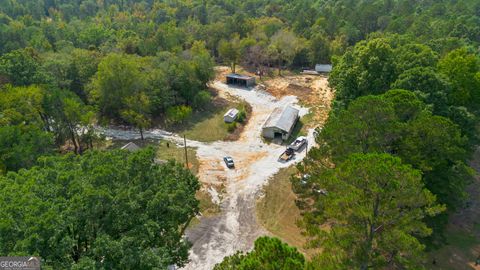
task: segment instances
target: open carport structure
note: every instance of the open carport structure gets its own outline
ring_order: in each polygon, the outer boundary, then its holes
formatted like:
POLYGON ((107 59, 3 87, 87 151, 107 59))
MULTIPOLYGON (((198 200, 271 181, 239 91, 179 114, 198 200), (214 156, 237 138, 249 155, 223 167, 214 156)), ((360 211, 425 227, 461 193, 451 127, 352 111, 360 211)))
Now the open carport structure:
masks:
POLYGON ((255 77, 248 76, 234 73, 233 73, 226 75, 226 83, 230 85, 235 85, 243 87, 251 87, 255 85, 255 77))

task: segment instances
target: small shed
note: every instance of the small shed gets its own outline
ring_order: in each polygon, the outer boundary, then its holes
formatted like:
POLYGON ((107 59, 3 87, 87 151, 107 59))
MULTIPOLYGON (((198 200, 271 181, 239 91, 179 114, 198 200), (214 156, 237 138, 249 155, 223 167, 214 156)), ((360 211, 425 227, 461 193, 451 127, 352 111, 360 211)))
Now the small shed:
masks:
POLYGON ((134 143, 132 142, 130 142, 128 143, 122 147, 121 146, 121 150, 126 150, 131 152, 135 152, 141 149, 140 148, 140 147, 134 143))
POLYGON ((229 110, 224 114, 224 122, 229 123, 231 123, 235 121, 239 113, 239 110, 233 108, 229 110))
POLYGON ((315 71, 319 73, 330 73, 332 70, 332 65, 330 64, 316 64, 315 67, 315 71))
POLYGON ((290 136, 299 118, 299 110, 290 106, 283 108, 276 108, 268 118, 263 126, 262 131, 262 136, 271 139, 280 138, 283 140, 287 140, 290 136))
POLYGON ((226 83, 230 85, 235 85, 245 87, 251 87, 255 85, 255 77, 248 76, 234 73, 233 73, 226 75, 226 83))

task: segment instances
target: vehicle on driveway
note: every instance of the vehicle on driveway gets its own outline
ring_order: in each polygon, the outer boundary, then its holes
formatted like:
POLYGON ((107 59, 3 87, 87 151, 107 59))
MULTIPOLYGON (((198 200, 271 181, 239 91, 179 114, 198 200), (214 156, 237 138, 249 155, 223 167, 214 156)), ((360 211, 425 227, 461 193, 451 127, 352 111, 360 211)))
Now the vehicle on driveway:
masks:
POLYGON ((279 161, 284 162, 290 161, 294 156, 295 155, 295 151, 291 148, 289 147, 280 155, 279 160, 279 161))
POLYGON ((232 157, 228 156, 224 157, 223 159, 225 163, 228 168, 235 168, 235 165, 233 160, 232 157))
POLYGON ((297 151, 301 150, 303 146, 307 143, 308 143, 307 138, 303 136, 299 137, 295 140, 295 141, 290 144, 289 148, 293 149, 293 150, 297 151))

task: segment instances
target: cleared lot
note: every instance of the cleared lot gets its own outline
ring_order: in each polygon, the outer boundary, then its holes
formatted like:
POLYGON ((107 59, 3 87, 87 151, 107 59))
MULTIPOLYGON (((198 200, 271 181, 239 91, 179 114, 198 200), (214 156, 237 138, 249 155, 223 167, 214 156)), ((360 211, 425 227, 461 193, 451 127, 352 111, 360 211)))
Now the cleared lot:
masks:
MULTIPOLYGON (((300 108, 300 117, 309 114, 309 109, 301 106, 297 97, 293 95, 274 97, 269 93, 258 89, 249 90, 231 87, 219 81, 214 81, 210 86, 218 91, 219 96, 226 99, 239 99, 249 103, 252 109, 248 123, 236 141, 217 141, 209 143, 187 140, 187 146, 196 148, 199 163, 198 176, 205 190, 209 192, 213 202, 217 203, 221 211, 218 215, 201 217, 199 223, 187 232, 187 237, 193 244, 190 254, 191 261, 185 268, 194 270, 211 269, 226 256, 230 255, 239 250, 249 250, 257 237, 268 233, 257 220, 255 203, 263 187, 271 177, 281 169, 301 161, 305 156, 305 151, 296 154, 293 160, 287 163, 281 163, 276 160, 284 150, 286 146, 265 142, 261 136, 262 125, 275 108, 295 104, 300 108), (231 156, 235 162, 235 169, 228 170, 223 160, 223 156, 231 156)), ((145 132, 145 137, 152 138, 165 139, 182 146, 183 138, 174 134, 160 130, 153 129, 145 132)), ((110 130, 106 131, 107 135, 114 137, 129 138, 140 136, 134 131, 110 130)), ((303 128, 309 142, 313 142, 313 128, 303 128)), ((326 78, 317 77, 317 80, 326 80, 326 78)))

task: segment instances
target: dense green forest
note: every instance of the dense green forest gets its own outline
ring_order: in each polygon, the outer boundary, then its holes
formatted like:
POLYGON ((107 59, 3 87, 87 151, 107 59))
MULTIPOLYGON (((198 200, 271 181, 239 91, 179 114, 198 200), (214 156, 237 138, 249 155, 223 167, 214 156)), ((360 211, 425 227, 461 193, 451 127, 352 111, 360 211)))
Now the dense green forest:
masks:
MULTIPOLYGON (((33 133, 37 130, 48 131, 56 146, 69 142, 77 153, 93 147, 95 139, 91 128, 93 124, 113 122, 130 124, 142 130, 163 119, 163 123, 175 123, 187 118, 193 110, 202 109, 211 99, 204 83, 212 78, 215 59, 233 66, 241 64, 259 69, 268 67, 299 68, 332 61, 332 57, 342 55, 349 47, 370 36, 381 36, 385 33, 397 33, 403 36, 389 38, 388 47, 377 55, 353 55, 349 58, 361 67, 372 57, 380 57, 376 66, 370 65, 367 70, 355 70, 364 74, 355 74, 338 67, 339 76, 365 76, 358 79, 357 86, 344 91, 341 87, 351 87, 346 80, 343 84, 333 83, 338 89, 340 101, 352 99, 362 94, 385 92, 389 87, 418 89, 424 87, 411 80, 439 80, 437 88, 453 86, 474 89, 475 85, 463 78, 464 70, 451 70, 453 61, 463 61, 465 71, 475 74, 475 59, 467 59, 480 41, 480 2, 471 1, 291 1, 145 1, 26 1, 5 0, 0 7, 0 84, 4 85, 1 105, 2 123, 33 133), (457 55, 445 60, 438 73, 431 68, 452 49, 461 49, 457 55), (32 102, 36 108, 21 108, 10 99, 32 102), (457 72, 456 81, 447 83, 443 75, 457 72), (379 78, 367 77, 375 68, 382 69, 379 78), (15 110, 32 110, 31 116, 15 110), (80 131, 74 127, 81 125, 85 128, 80 131), (28 91, 17 88, 28 87, 28 91)), ((462 119, 464 125, 470 124, 465 111, 458 107, 447 110, 444 104, 436 104, 436 110, 462 119)), ((466 93, 455 93, 455 105, 465 105, 479 98, 465 88, 466 93)), ((442 102, 443 97, 431 94, 430 102, 442 102)), ((3 170, 13 168, 12 161, 3 161, 3 170)), ((43 149, 29 149, 35 153, 43 153, 49 144, 45 143, 43 149)), ((425 92, 441 90, 421 89, 425 92)))
POLYGON ((199 186, 198 179, 179 164, 171 163, 161 166, 152 164, 155 154, 151 149, 131 154, 125 151, 102 152, 90 151, 82 156, 70 154, 62 157, 46 157, 39 160, 40 165, 29 170, 22 170, 18 173, 11 173, 1 179, 0 186, 2 193, 0 200, 0 206, 4 213, 0 224, 1 254, 35 254, 41 257, 44 262, 43 269, 153 269, 164 268, 172 264, 182 265, 187 261, 189 243, 182 240, 184 231, 189 221, 198 211, 198 202, 194 195, 199 186))
MULTIPOLYGON (((280 0, 258 1, 217 1, 213 0, 191 1, 130 1, 126 0, 82 1, 55 0, 28 1, 5 0, 0 8, 1 13, 2 53, 30 46, 40 51, 57 51, 69 48, 97 49, 103 52, 120 51, 144 56, 155 55, 160 51, 181 51, 190 47, 195 40, 204 40, 212 55, 217 56, 219 43, 222 39, 229 40, 237 36, 247 50, 274 50, 272 39, 274 35, 298 39, 298 52, 286 52, 295 55, 296 64, 314 63, 329 60, 332 54, 339 54, 348 47, 365 38, 372 32, 390 32, 410 35, 421 41, 436 44, 440 41, 449 42, 457 38, 479 43, 479 17, 480 4, 476 1, 424 1, 402 0, 358 1, 346 0, 332 1, 314 0, 284 1, 280 0)), ((267 62, 276 60, 273 51, 267 62)))
POLYGON ((310 238, 309 247, 324 247, 325 252, 308 262, 296 251, 275 240, 260 238, 253 252, 231 256, 216 269, 337 269, 340 264, 346 269, 421 268, 423 251, 442 244, 442 233, 450 215, 464 205, 467 199, 465 188, 471 181, 473 172, 467 164, 478 142, 478 118, 480 114, 480 2, 476 0, 362 0, 245 0, 164 0, 2 0, 0 7, 0 181, 2 217, 0 221, 0 250, 7 255, 37 254, 44 258, 47 269, 127 269, 140 265, 142 269, 159 269, 171 264, 184 265, 188 257, 188 243, 182 240, 183 230, 198 211, 198 203, 194 196, 199 187, 196 178, 177 164, 153 165, 154 155, 150 149, 133 154, 94 150, 104 140, 95 130, 96 125, 125 124, 143 131, 154 125, 164 126, 184 121, 194 112, 209 107, 212 99, 207 84, 213 77, 215 64, 240 65, 255 70, 264 70, 273 77, 275 69, 299 70, 320 63, 334 63, 329 85, 336 89, 336 99, 330 118, 317 137, 318 147, 313 149, 300 169, 310 179, 305 186, 298 177, 292 179, 304 217, 301 226, 310 238), (329 196, 319 195, 318 187, 328 190, 329 196), (330 231, 318 229, 329 223, 330 231), (280 263, 267 265, 268 260, 280 263))

